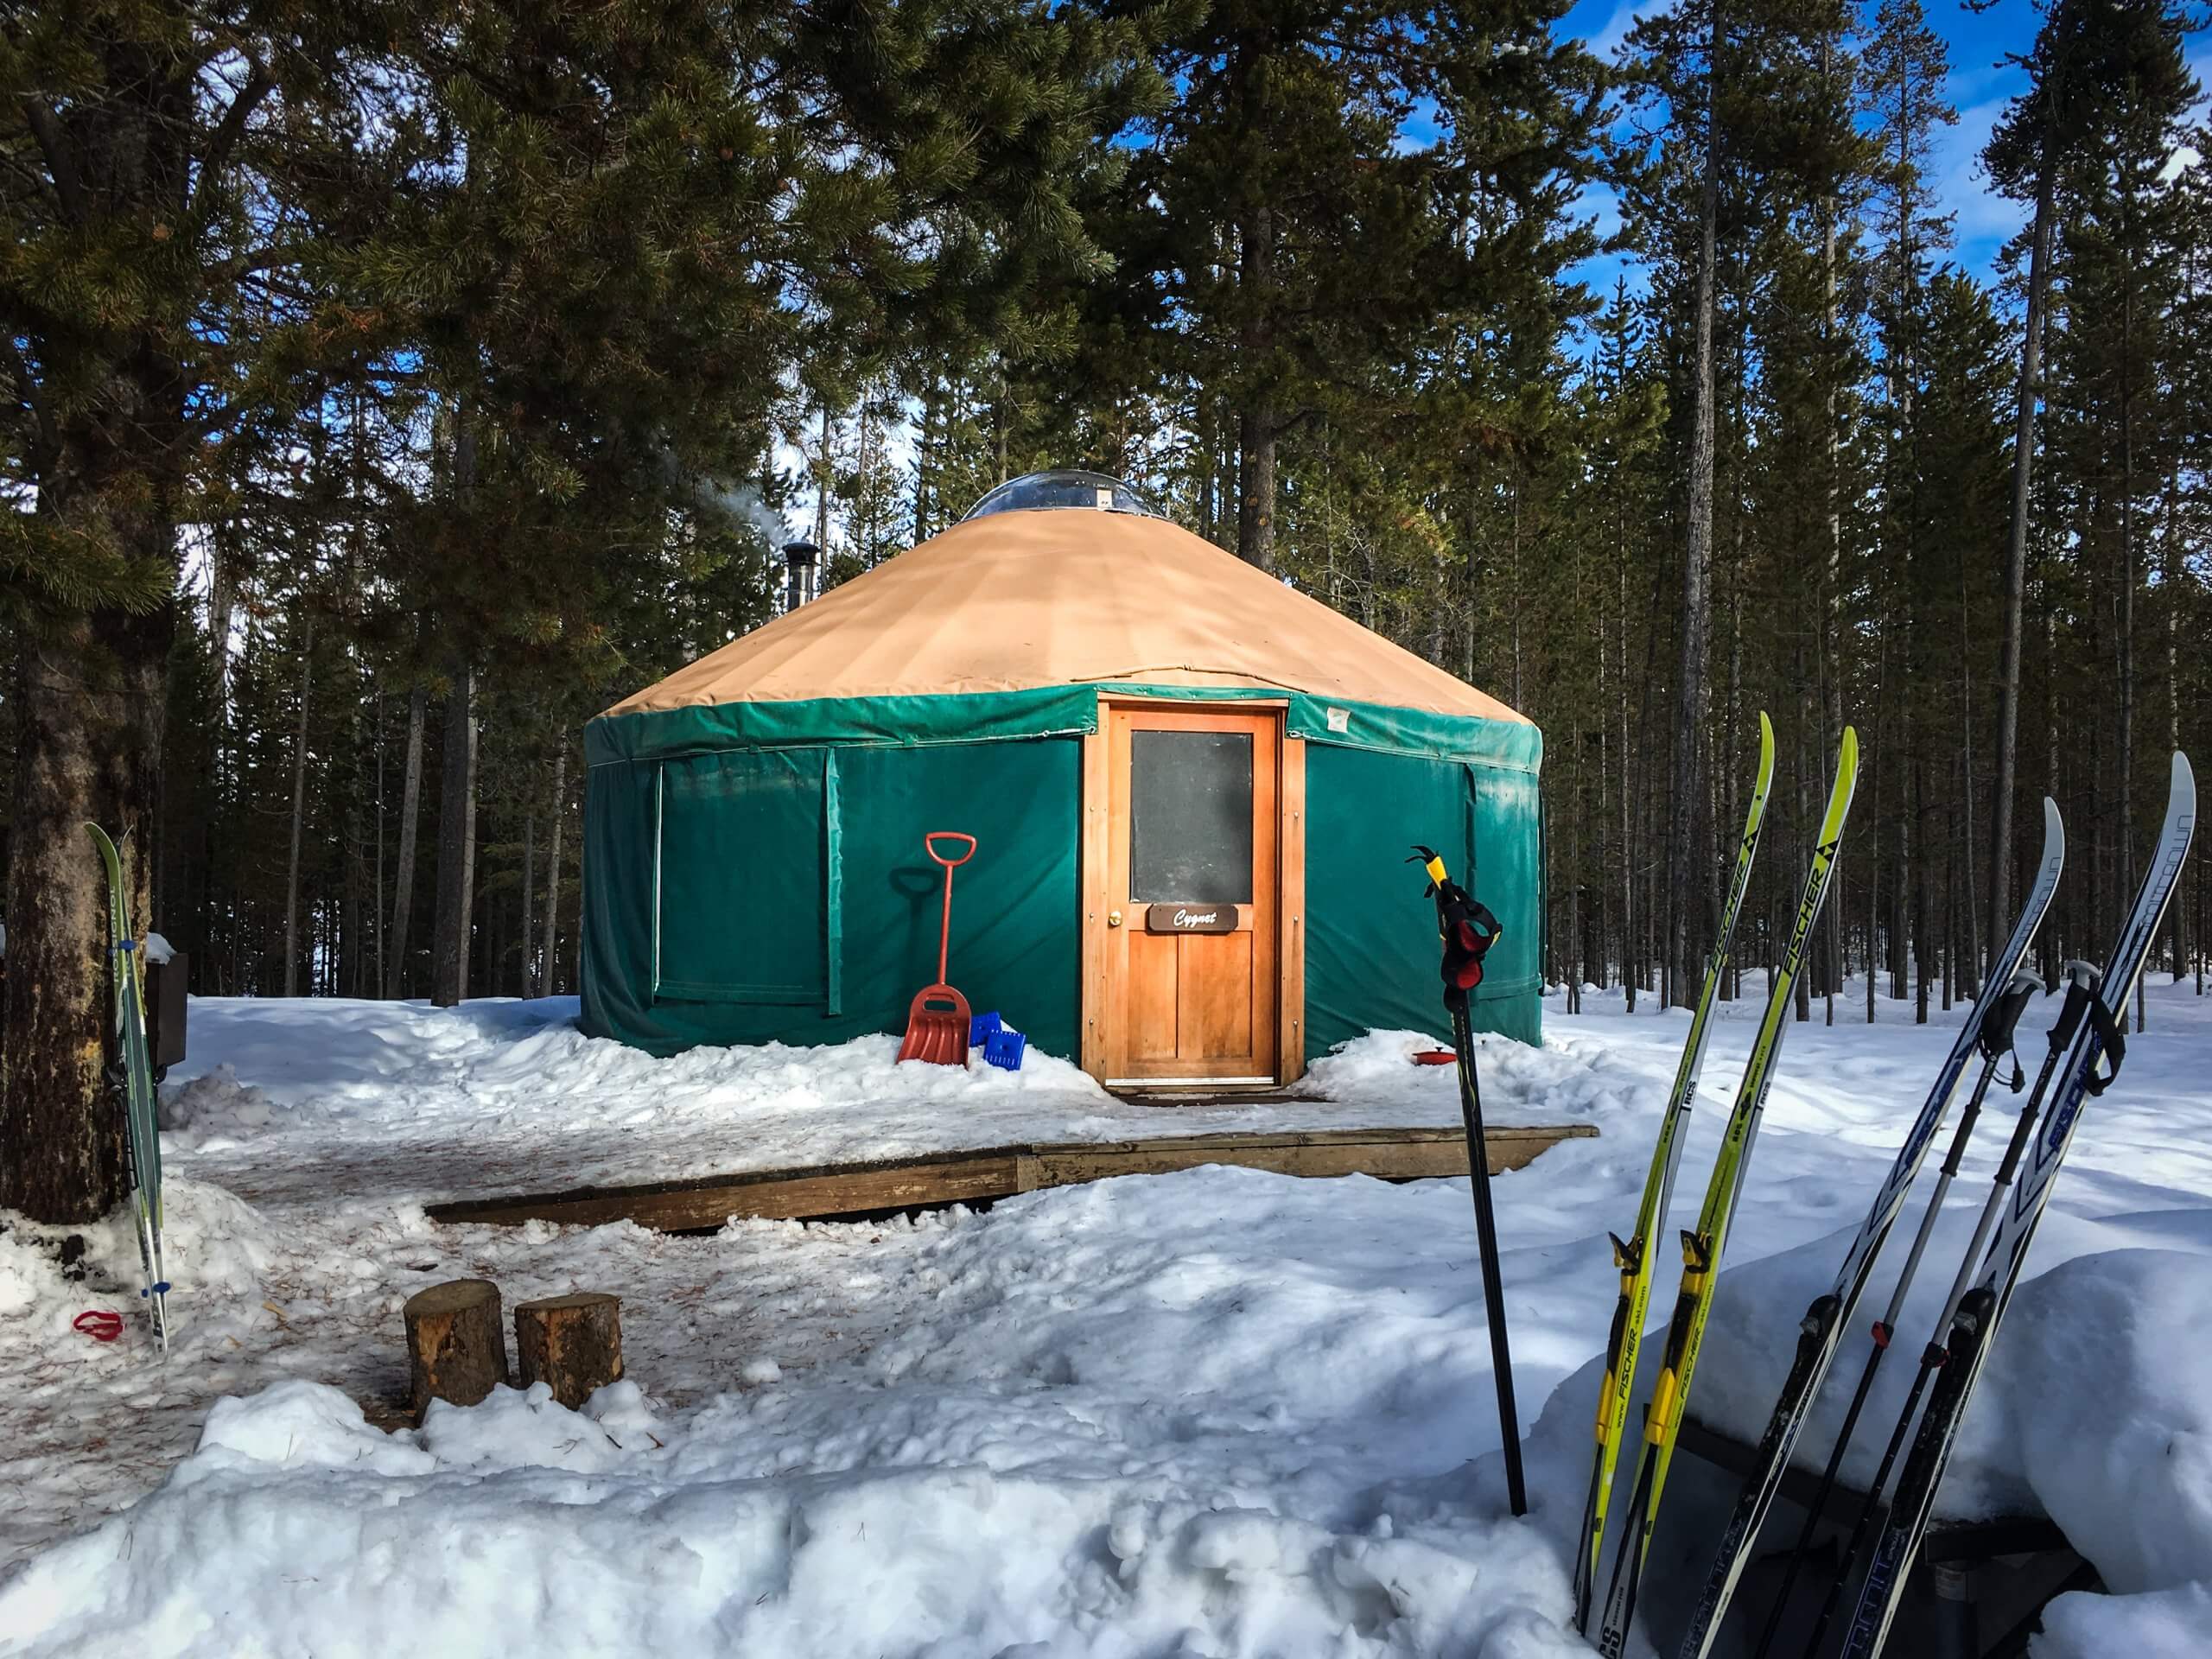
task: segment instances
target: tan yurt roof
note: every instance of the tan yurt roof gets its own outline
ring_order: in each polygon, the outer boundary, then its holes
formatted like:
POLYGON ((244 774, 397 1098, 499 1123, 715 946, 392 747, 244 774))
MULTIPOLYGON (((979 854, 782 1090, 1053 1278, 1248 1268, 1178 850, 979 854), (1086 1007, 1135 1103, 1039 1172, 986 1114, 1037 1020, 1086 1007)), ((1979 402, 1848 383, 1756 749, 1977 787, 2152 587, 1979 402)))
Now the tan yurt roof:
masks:
POLYGON ((607 711, 613 715, 735 702, 996 692, 1090 683, 1233 687, 1293 691, 1436 713, 1526 723, 1518 712, 1222 550, 1164 519, 1124 512, 1059 509, 997 512, 963 522, 693 663, 607 711))

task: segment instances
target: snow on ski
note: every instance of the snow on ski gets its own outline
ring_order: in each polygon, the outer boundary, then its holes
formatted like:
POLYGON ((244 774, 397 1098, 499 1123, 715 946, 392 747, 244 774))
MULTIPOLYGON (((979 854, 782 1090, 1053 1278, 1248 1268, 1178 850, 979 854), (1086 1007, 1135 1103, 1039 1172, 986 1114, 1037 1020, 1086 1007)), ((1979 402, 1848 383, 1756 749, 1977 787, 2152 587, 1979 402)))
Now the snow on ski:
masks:
POLYGON ((1621 1539, 1608 1592, 1599 1651, 1616 1659, 1625 1649, 1643 1564, 1648 1558, 1662 1497, 1701 1344, 1729 1227, 1787 1027, 1791 997, 1803 954, 1825 900, 1851 806, 1859 761, 1856 729, 1846 727, 1837 760, 1836 772, 1788 942, 1773 975, 1767 1006, 1732 1107, 1696 1227, 1681 1236, 1684 1266, 1658 1377, 1646 1417, 1643 1447, 1631 1504, 1634 1529, 1621 1539))
POLYGON ((2177 750, 2172 758, 2169 806, 2141 888, 2110 956, 2099 995, 2068 1046, 2051 1109, 2014 1170, 2010 1156, 1996 1179, 2003 1200, 1979 1281, 1949 1315, 1945 1360, 1912 1446, 1844 1644, 1843 1659, 1874 1659, 1885 1642, 1929 1517, 1961 1421, 2020 1274, 2054 1183, 2089 1097, 2102 1093, 2116 1074, 2125 1044, 2111 1010, 2124 1012, 2156 938, 2189 852, 2197 813, 2193 772, 2186 756, 2177 750), (2103 1077, 2096 1073, 2100 1059, 2108 1062, 2103 1077))
MULTIPOLYGON (((2026 956, 2056 890, 2065 861, 2065 833, 2057 805, 2045 797, 2044 842, 2037 876, 2009 938, 1987 969, 1983 996, 1957 1036, 1845 1257, 1831 1289, 1806 1309, 1793 1363, 1755 1454, 1754 1461, 1681 1645, 1681 1659, 1706 1659, 1789 1463, 1791 1453, 1880 1253, 1972 1059, 1979 1051, 1984 1058, 1964 1123, 1969 1130, 2025 999, 2013 993, 2012 977, 2026 956)), ((1853 1403, 1862 1404, 1929 1230, 1924 1224, 1881 1326, 1853 1403)), ((1963 1147, 1963 1133, 1947 1159, 1945 1174, 1926 1216, 1931 1224, 1963 1147)), ((1830 1470, 1839 1462, 1850 1430, 1840 1435, 1830 1470)))
POLYGON ((1621 1287, 1611 1324, 1595 1424, 1596 1446, 1575 1567, 1574 1602, 1576 1628, 1586 1635, 1621 1441, 1628 1414, 1652 1281, 1653 1253, 1649 1247, 1668 1209, 1709 1036, 1711 1011, 1731 959, 1732 941, 1748 887, 1770 790, 1776 744, 1770 721, 1763 709, 1759 715, 1760 751, 1756 776, 1719 929, 1662 1120, 1636 1220, 1627 1240, 1611 1238, 1621 1287))
POLYGON ((139 944, 130 924, 127 891, 117 844, 98 823, 86 824, 105 865, 110 916, 109 953, 114 995, 133 1212, 145 1283, 142 1292, 156 1337, 165 1353, 168 1344, 165 1298, 168 1288, 162 1265, 160 1142, 155 1088, 146 1030, 139 944))

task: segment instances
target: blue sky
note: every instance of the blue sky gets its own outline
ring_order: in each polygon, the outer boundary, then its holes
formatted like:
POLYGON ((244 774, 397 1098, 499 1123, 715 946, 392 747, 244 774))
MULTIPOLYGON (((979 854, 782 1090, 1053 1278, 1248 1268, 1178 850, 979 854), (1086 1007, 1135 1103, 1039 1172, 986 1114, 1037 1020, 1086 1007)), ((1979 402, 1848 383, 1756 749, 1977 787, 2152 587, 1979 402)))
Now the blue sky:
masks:
MULTIPOLYGON (((1949 55, 1948 96, 1960 116, 1956 126, 1941 130, 1928 175, 1955 220, 1952 260, 1985 281, 1990 279, 1997 251, 2025 222, 2024 207, 1992 193, 1980 168, 1979 155, 2007 101, 2025 87, 2025 75, 2004 60, 2008 53, 2026 53, 2041 19, 2033 0, 2000 0, 1979 16, 1955 0, 1923 0, 1930 24, 1946 41, 1949 55)), ((1666 10, 1666 0, 1580 0, 1564 18, 1560 32, 1585 39, 1597 54, 1609 60, 1638 15, 1666 10)), ((2200 80, 2212 83, 2212 40, 2201 31, 2189 41, 2189 58, 2200 80)), ((1595 262, 1585 276, 1601 289, 1610 289, 1618 259, 1595 262)), ((1606 203, 1593 201, 1604 225, 1611 222, 1606 203)), ((1873 10, 1872 0, 1861 0, 1867 16, 1873 10)))

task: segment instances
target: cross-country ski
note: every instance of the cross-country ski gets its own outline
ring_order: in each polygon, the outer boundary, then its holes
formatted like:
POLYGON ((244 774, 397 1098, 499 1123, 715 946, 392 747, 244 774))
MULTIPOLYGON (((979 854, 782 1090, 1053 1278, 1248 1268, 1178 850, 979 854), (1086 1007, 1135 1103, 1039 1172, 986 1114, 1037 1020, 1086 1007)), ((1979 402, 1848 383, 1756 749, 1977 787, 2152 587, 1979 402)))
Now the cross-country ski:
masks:
POLYGON ((151 1055, 148 1042, 143 970, 144 941, 133 928, 126 878, 118 845, 98 823, 85 827, 98 852, 105 878, 109 927, 105 963, 112 987, 115 1096, 121 1109, 130 1185, 130 1212, 140 1256, 143 1299, 152 1334, 163 1353, 168 1349, 167 1298, 170 1287, 165 1275, 162 1236, 162 1159, 151 1055))
POLYGON ((1750 881, 1773 779, 1775 753, 1772 725, 1763 710, 1759 717, 1760 753, 1716 943, 1709 957, 1632 1229, 1626 1240, 1612 1236, 1613 1255, 1622 1286, 1608 1337, 1596 1419, 1596 1446, 1581 1532, 1586 1540, 1575 1560, 1575 1622, 1586 1633, 1619 1452, 1625 1430, 1656 1264, 1657 1229, 1668 1208, 1707 1046, 1715 1000, 1732 964, 1731 946, 1750 881))
POLYGON ((1733 1101, 1696 1225, 1681 1235, 1682 1271, 1654 1392, 1646 1415, 1629 1522, 1618 1544, 1605 1606, 1599 1650, 1611 1659, 1624 1654, 1707 1328, 1723 1255, 1785 1035, 1794 983, 1828 893, 1847 824, 1857 780, 1859 752, 1854 728, 1845 727, 1824 813, 1790 930, 1771 981, 1765 1010, 1733 1101))
POLYGON ((2024 1146, 2015 1143, 1999 1169, 1986 1215, 1991 1224, 1977 1229, 1947 1311, 1948 1331, 1937 1338, 1944 1356, 1899 1480, 1897 1493, 1876 1543, 1843 1649, 1847 1659, 1872 1659, 1884 1650, 1914 1555, 1920 1545, 1963 1417, 1990 1356, 2061 1167, 2088 1109, 2120 1079, 2128 1007, 2181 878, 2196 829, 2197 802, 2192 767, 2184 753, 2171 756, 2170 791, 2163 827, 2152 847, 2143 883, 2094 988, 2085 988, 2088 1017, 2077 1020, 2056 1072, 2056 1091, 2024 1146))
MULTIPOLYGON (((1986 967, 1986 993, 1961 1028, 1827 1293, 1807 1309, 1784 1390, 1758 1443, 1756 1465, 1722 1535, 1720 1549, 1683 1641, 1683 1659, 1704 1659, 1789 1461, 1796 1439, 1885 1244, 1961 1080, 1977 1056, 1980 1063, 1959 1130, 1885 1316, 1875 1326, 1875 1340, 1822 1484, 1832 1486, 1836 1464, 1885 1351, 1926 1240, 1992 1082, 2012 1046, 2012 1030, 2037 982, 2018 988, 2012 983, 2054 898, 2065 862, 2065 836, 2056 803, 2045 798, 2043 845, 2034 885, 2005 946, 1986 967)), ((1818 1501, 1807 1516, 1808 1529, 1818 1518, 1818 1501)))

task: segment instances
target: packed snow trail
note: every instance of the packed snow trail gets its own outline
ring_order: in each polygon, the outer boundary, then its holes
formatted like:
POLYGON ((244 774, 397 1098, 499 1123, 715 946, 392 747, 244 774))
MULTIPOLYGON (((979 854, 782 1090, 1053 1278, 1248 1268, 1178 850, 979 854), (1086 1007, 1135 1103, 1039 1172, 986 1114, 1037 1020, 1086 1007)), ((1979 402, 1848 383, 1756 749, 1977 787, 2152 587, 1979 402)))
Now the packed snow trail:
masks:
MULTIPOLYGON (((1505 1520, 1483 1310, 1462 1184, 1306 1181, 1220 1168, 1100 1184, 877 1227, 740 1222, 715 1235, 431 1226, 420 1211, 454 1165, 421 1152, 475 1123, 486 1179, 599 1164, 649 1172, 695 1137, 721 1167, 861 1154, 881 1128, 939 1146, 1041 1137, 1052 1113, 1038 1097, 929 1099, 868 1048, 652 1061, 578 1038, 556 1006, 194 1005, 196 1081, 169 1091, 168 1249, 192 1270, 176 1295, 177 1352, 158 1366, 140 1326, 111 1348, 76 1335, 71 1316, 135 1294, 136 1247, 126 1229, 93 1236, 86 1278, 67 1279, 29 1228, 0 1232, 0 1382, 12 1402, 1 1450, 0 1654, 382 1652, 413 1639, 442 1653, 632 1649, 972 1655, 1030 1643, 1042 1654, 1571 1655, 1569 1571, 1612 1287, 1605 1229, 1634 1205, 1688 1016, 1621 1016, 1619 997, 1588 992, 1580 1019, 1549 1009, 1547 1050, 1484 1043, 1484 1106, 1503 1122, 1590 1121, 1602 1130, 1497 1183, 1503 1262, 1522 1389, 1545 1404, 1527 1442, 1532 1521, 1505 1520), (404 1389, 398 1306, 414 1288, 469 1273, 494 1277, 510 1302, 586 1286, 622 1294, 630 1382, 583 1416, 512 1393, 394 1436, 365 1428, 357 1408, 404 1389)), ((2044 1511, 2098 1547, 2114 1597, 2063 1599, 2037 1654, 2167 1653, 2212 1596, 2212 1387, 2188 1359, 2212 1312, 2211 1005, 2158 978, 2126 1077, 2075 1149, 2001 1342, 2012 1356, 1969 1419, 1943 1497, 1954 1511, 2044 1511), (2023 1463, 2012 1414, 2075 1387, 2086 1331, 2107 1369, 2039 1462, 2023 1463)), ((1964 1010, 1927 1029, 1885 1001, 1883 1024, 1799 1027, 1776 1084, 1708 1335, 1698 1414, 1740 1436, 1757 1432, 1789 1358, 1788 1319, 1824 1286, 1897 1145, 1898 1101, 1924 1088, 1964 1010)), ((1313 1124, 1456 1120, 1449 1071, 1407 1065, 1412 1036, 1370 1039, 1333 1062, 1313 1124)), ((1762 988, 1756 973, 1718 1018, 1707 1085, 1723 1102, 1740 1072, 1762 988)), ((1693 1589, 1725 1511, 1671 1521, 1693 1589)), ((1804 1442, 1824 1450, 1839 1402, 1824 1402, 1804 1442)), ((1709 1122, 1684 1154, 1700 1170, 1718 1135, 1709 1122)), ((1967 1154, 1962 1189, 1994 1166, 1985 1147, 1967 1154)), ((1964 1243, 1963 1214, 1938 1230, 1938 1255, 1964 1243)), ((1656 1560, 1647 1617, 1669 1616, 1656 1560)), ((1936 1285, 1904 1316, 1932 1325, 1936 1285)))

